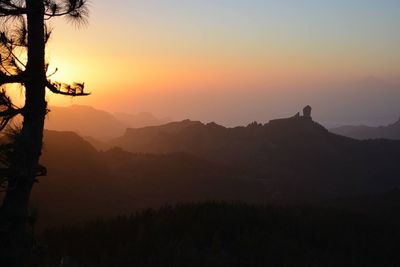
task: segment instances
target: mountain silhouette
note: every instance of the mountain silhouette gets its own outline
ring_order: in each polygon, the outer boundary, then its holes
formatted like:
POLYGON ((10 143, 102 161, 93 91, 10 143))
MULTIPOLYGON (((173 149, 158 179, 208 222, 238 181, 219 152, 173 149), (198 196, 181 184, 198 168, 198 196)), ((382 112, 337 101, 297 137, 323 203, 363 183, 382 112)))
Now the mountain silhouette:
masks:
POLYGON ((48 175, 39 179, 39 185, 35 188, 32 198, 32 207, 39 209, 39 228, 80 222, 101 217, 108 217, 127 213, 144 208, 161 206, 167 204, 198 201, 213 200, 261 202, 266 199, 267 193, 261 182, 242 178, 239 173, 226 166, 183 153, 176 153, 159 155, 143 154, 134 154, 117 148, 102 152, 97 151, 90 143, 75 133, 46 130, 44 138, 44 148, 41 162, 48 168, 48 175))
POLYGON ((102 142, 116 137, 122 135, 126 128, 131 127, 141 127, 151 125, 159 125, 168 122, 169 118, 159 119, 149 113, 140 113, 135 115, 131 114, 119 113, 114 114, 88 106, 78 105, 72 105, 68 107, 58 107, 54 106, 50 107, 50 111, 46 119, 45 127, 50 130, 67 131, 73 131, 78 133, 82 136, 89 136, 94 143, 97 140, 102 142))
POLYGON ((110 139, 123 133, 127 126, 118 120, 111 114, 105 111, 103 111, 87 106, 73 105, 68 107, 50 107, 50 111, 46 118, 45 128, 50 130, 67 131, 71 131, 79 133, 82 136, 90 136, 97 139, 104 140, 110 139))
POLYGON ((126 125, 132 128, 138 128, 142 127, 151 126, 161 125, 167 123, 171 121, 171 118, 166 117, 164 118, 158 118, 152 114, 147 112, 142 112, 140 113, 135 114, 123 113, 113 113, 113 116, 117 119, 122 122, 126 125))
POLYGON ((41 178, 33 194, 33 206, 38 208, 43 223, 41 227, 79 222, 99 217, 107 217, 130 212, 144 208, 184 202, 211 201, 244 201, 250 203, 295 203, 326 200, 363 194, 376 194, 400 187, 400 172, 399 163, 400 141, 388 140, 374 140, 360 141, 334 134, 312 120, 311 116, 297 114, 290 118, 273 120, 266 124, 252 123, 245 127, 228 128, 212 123, 205 124, 197 121, 187 121, 169 123, 165 125, 130 129, 121 137, 112 141, 110 146, 122 146, 98 152, 87 140, 72 132, 46 131, 43 155, 41 163, 48 168, 48 176, 41 178))
POLYGON ((331 132, 341 135, 353 138, 362 140, 367 139, 376 139, 380 138, 400 140, 400 117, 395 123, 384 126, 376 127, 360 125, 361 126, 343 126, 335 128, 330 129, 331 132))
POLYGON ((228 128, 212 123, 206 124, 196 121, 173 122, 162 126, 148 127, 137 129, 128 129, 122 137, 112 140, 111 145, 117 146, 134 153, 164 153, 183 152, 216 162, 230 166, 253 177, 257 177, 272 184, 287 196, 291 195, 299 197, 338 195, 349 193, 378 191, 385 190, 399 183, 397 178, 400 173, 400 169, 395 165, 399 163, 396 155, 400 150, 400 142, 384 140, 370 141, 358 141, 331 133, 309 117, 297 115, 290 118, 273 120, 266 124, 252 123, 245 127, 228 128))

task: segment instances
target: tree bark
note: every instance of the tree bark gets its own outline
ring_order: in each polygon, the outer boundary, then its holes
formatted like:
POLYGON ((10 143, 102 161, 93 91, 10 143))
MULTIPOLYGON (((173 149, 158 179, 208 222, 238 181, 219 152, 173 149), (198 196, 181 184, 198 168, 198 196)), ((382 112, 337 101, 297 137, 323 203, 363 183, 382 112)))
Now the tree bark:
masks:
POLYGON ((45 46, 44 7, 43 0, 26 0, 26 5, 28 12, 27 16, 28 36, 28 60, 26 69, 27 77, 27 81, 25 84, 25 102, 22 128, 16 140, 14 154, 11 163, 13 174, 9 179, 9 188, 3 201, 2 210, 3 220, 5 219, 9 226, 7 230, 9 237, 9 242, 17 246, 23 245, 23 238, 25 234, 26 222, 28 218, 28 210, 29 200, 38 169, 39 159, 41 154, 44 122, 47 109, 47 104, 45 100, 45 84, 46 80, 45 65, 45 46))

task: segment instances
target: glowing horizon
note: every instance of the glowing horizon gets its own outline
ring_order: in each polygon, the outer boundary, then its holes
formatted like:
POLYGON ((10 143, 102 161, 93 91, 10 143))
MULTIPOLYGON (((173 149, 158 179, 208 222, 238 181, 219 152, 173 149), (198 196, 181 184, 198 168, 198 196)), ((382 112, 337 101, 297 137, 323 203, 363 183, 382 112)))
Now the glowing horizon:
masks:
POLYGON ((262 92, 266 97, 275 95, 277 88, 285 88, 286 95, 297 94, 307 85, 356 80, 369 76, 400 80, 399 28, 400 2, 392 0, 378 1, 339 0, 334 2, 322 0, 278 1, 255 0, 251 1, 233 0, 181 1, 177 0, 113 1, 91 1, 89 25, 80 28, 61 20, 53 21, 54 31, 46 53, 51 69, 59 69, 52 79, 68 82, 76 81, 85 82, 87 90, 93 93, 90 97, 74 100, 49 94, 48 98, 51 105, 87 104, 109 110, 154 111, 174 116, 180 112, 201 117, 202 111, 195 113, 188 107, 175 110, 176 98, 184 98, 188 93, 195 100, 197 95, 206 97, 196 99, 207 106, 207 97, 238 91, 262 92))

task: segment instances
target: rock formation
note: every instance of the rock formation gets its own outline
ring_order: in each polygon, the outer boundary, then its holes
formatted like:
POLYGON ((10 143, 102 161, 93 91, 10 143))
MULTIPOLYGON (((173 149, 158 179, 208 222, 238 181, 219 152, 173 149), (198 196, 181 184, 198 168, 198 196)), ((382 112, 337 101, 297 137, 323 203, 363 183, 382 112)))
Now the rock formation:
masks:
POLYGON ((306 118, 310 119, 312 118, 311 115, 312 110, 311 106, 307 105, 307 106, 303 108, 303 117, 306 118))

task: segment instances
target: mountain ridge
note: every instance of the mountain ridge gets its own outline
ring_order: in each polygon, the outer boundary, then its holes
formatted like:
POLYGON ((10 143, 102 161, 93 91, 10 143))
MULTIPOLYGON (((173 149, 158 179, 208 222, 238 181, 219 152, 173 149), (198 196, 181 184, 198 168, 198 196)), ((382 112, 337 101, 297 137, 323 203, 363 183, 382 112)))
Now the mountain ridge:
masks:
POLYGON ((356 139, 364 140, 367 139, 387 139, 400 140, 400 116, 397 121, 391 124, 384 126, 378 126, 378 127, 362 125, 354 126, 343 126, 330 129, 331 132, 356 139))
POLYGON ((167 118, 159 119, 150 113, 140 113, 136 114, 120 113, 112 113, 89 106, 75 104, 67 107, 62 107, 54 106, 50 107, 50 111, 46 118, 45 124, 45 128, 50 130, 69 131, 73 131, 78 133, 82 136, 89 136, 102 142, 107 141, 123 134, 126 128, 131 127, 140 127, 150 125, 160 125, 170 120, 167 118))
POLYGON ((32 202, 49 225, 58 225, 103 217, 114 216, 144 208, 184 202, 209 201, 242 201, 250 203, 291 203, 312 202, 364 194, 377 194, 400 187, 400 172, 399 165, 400 141, 386 140, 356 140, 331 133, 308 116, 296 116, 271 121, 265 125, 254 122, 246 126, 228 128, 212 123, 205 124, 198 121, 173 122, 165 125, 131 129, 126 132, 132 145, 119 148, 97 150, 88 142, 75 133, 46 131, 41 164, 48 168, 48 176, 39 179, 40 183, 35 189, 32 202))
POLYGON ((388 188, 399 183, 397 178, 400 171, 395 164, 398 160, 396 154, 400 152, 400 142, 387 140, 365 141, 356 140, 332 133, 309 117, 297 115, 288 118, 273 120, 265 124, 252 123, 245 127, 227 128, 214 123, 206 124, 196 121, 188 121, 176 122, 165 125, 138 129, 128 129, 124 136, 111 141, 111 145, 121 147, 133 153, 164 153, 183 152, 231 166, 254 177, 259 177, 265 181, 274 180, 289 194, 287 190, 293 190, 290 194, 296 194, 296 190, 302 193, 303 197, 315 195, 339 195, 359 190, 359 193, 380 190, 391 184, 388 188), (293 183, 295 179, 303 180, 303 184, 293 183), (386 181, 380 184, 379 179, 386 181))

